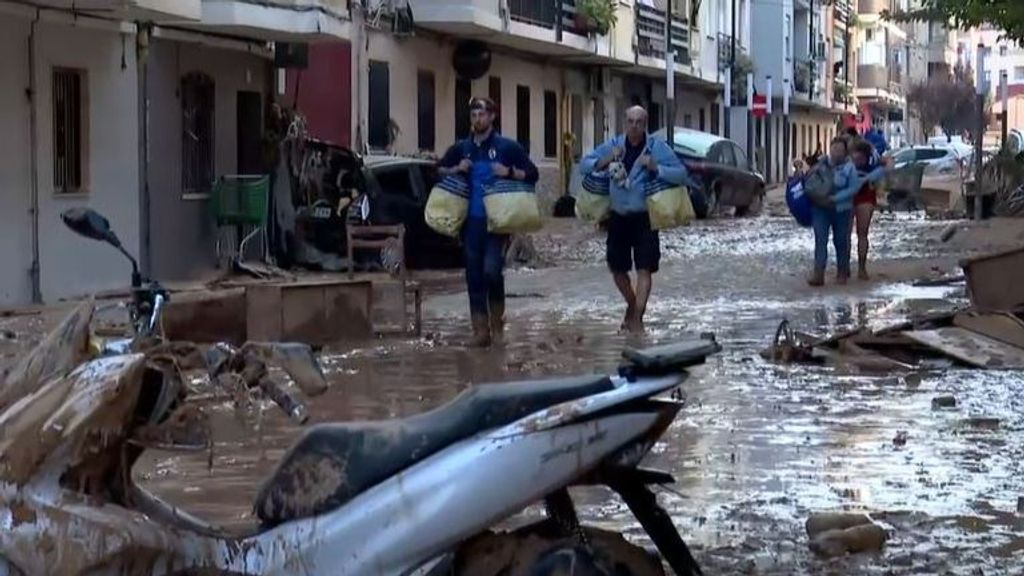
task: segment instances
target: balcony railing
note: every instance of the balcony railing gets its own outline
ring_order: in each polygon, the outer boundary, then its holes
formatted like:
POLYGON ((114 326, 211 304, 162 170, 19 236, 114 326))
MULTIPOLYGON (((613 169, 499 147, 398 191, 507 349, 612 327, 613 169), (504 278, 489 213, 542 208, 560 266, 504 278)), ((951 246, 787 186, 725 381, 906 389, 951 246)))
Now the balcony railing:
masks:
POLYGON ((512 20, 550 29, 555 28, 560 17, 562 30, 582 35, 587 35, 588 31, 584 30, 577 21, 576 14, 575 0, 509 0, 509 13, 512 20))
POLYGON ((851 13, 851 8, 849 0, 836 0, 833 6, 833 12, 835 21, 844 25, 848 25, 851 13))
MULTIPOLYGON (((664 59, 666 55, 665 31, 666 27, 666 12, 653 7, 637 4, 635 10, 635 18, 637 37, 637 55, 664 59)), ((686 19, 674 15, 671 22, 671 48, 675 53, 675 62, 687 64, 691 62, 689 25, 686 19)))

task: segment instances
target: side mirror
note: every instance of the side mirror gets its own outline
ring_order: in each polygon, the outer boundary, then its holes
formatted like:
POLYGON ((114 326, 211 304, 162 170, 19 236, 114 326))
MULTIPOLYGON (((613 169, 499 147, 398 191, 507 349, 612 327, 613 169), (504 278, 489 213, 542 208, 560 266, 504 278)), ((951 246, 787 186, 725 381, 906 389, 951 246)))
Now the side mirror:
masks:
POLYGON ((121 244, 117 236, 111 228, 108 220, 94 210, 87 208, 72 208, 62 213, 61 217, 66 226, 79 235, 95 240, 106 242, 120 249, 121 244))

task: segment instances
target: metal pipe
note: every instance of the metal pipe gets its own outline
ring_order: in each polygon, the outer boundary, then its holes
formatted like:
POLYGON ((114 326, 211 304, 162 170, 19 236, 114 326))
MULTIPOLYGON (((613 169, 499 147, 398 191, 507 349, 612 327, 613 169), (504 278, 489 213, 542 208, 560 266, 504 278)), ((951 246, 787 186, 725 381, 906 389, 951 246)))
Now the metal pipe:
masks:
POLYGON ((731 116, 733 75, 736 60, 737 24, 737 0, 732 0, 731 20, 732 20, 730 44, 730 56, 727 70, 726 83, 727 88, 726 93, 724 121, 724 138, 731 138, 731 116))
POLYGON ((983 198, 981 180, 983 161, 983 141, 985 130, 984 89, 983 83, 984 75, 984 51, 985 47, 983 43, 979 43, 977 47, 976 62, 976 88, 978 116, 978 131, 975 137, 975 148, 974 203, 974 219, 980 221, 983 216, 983 198))
POLYGON ((1000 94, 1002 106, 1001 125, 1001 144, 1003 148, 1007 148, 1008 138, 1008 71, 1002 70, 1000 78, 1000 94))
POLYGON ((148 173, 149 169, 149 91, 147 59, 149 46, 151 26, 140 26, 136 40, 136 51, 139 99, 138 109, 139 123, 139 178, 140 200, 140 229, 141 244, 140 257, 142 265, 142 273, 147 276, 151 275, 151 203, 148 173))
POLYGON ((672 42, 672 12, 673 4, 672 0, 667 0, 666 7, 665 30, 665 35, 666 49, 665 53, 666 71, 666 137, 670 148, 674 147, 674 127, 676 111, 675 104, 675 79, 674 75, 675 59, 675 51, 672 42))
POLYGON ((41 283, 41 273, 39 229, 39 165, 38 140, 36 54, 36 28, 40 18, 40 10, 37 9, 35 18, 30 27, 28 42, 29 87, 28 87, 30 134, 30 204, 32 263, 29 271, 31 282, 32 302, 36 304, 42 304, 41 283))

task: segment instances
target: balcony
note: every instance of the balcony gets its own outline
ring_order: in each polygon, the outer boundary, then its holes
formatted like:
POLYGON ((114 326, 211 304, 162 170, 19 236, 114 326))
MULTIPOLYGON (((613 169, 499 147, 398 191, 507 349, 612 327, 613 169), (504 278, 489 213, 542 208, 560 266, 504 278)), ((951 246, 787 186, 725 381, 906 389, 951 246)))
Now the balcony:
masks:
POLYGON ((127 20, 135 20, 152 21, 157 23, 171 21, 198 21, 202 15, 201 0, 37 0, 28 4, 86 12, 100 12, 105 15, 127 20))
MULTIPOLYGON (((653 7, 637 4, 635 8, 635 22, 637 42, 636 49, 638 56, 665 60, 666 56, 666 43, 665 39, 666 21, 666 12, 653 7)), ((692 62, 690 43, 690 31, 688 23, 685 19, 674 17, 671 23, 671 48, 674 52, 676 63, 687 65, 692 62)))
POLYGON ((272 41, 302 41, 316 39, 350 39, 350 18, 347 0, 202 0, 202 21, 200 27, 223 33, 272 41))
POLYGON ((607 38, 590 34, 576 17, 575 0, 540 1, 536 0, 417 0, 412 5, 415 25, 449 36, 480 39, 489 43, 536 54, 556 56, 591 56, 595 62, 609 60, 610 47, 607 38))
POLYGON ((585 36, 589 33, 576 18, 575 0, 563 0, 557 3, 547 1, 543 2, 536 0, 509 0, 508 4, 511 20, 554 30, 559 24, 558 19, 561 18, 561 27, 563 31, 585 36))
POLYGON ((882 98, 892 100, 900 100, 903 96, 903 75, 898 66, 887 67, 881 64, 858 65, 857 80, 857 96, 863 98, 882 98))
POLYGON ((862 15, 878 15, 885 11, 893 11, 894 8, 892 0, 858 0, 858 13, 862 15))
POLYGON ((833 6, 833 15, 834 23, 843 28, 848 27, 851 15, 851 8, 849 0, 836 0, 833 6))

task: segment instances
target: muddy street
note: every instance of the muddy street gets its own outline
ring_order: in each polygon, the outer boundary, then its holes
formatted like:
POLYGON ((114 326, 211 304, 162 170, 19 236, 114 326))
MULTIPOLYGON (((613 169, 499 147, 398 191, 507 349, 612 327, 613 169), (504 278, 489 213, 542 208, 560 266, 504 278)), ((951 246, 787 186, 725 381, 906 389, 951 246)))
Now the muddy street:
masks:
MULTIPOLYGON (((759 357, 783 318, 818 335, 860 325, 881 326, 917 313, 947 309, 964 300, 963 288, 913 288, 912 279, 953 271, 959 258, 1022 240, 1018 226, 959 235, 945 244, 938 239, 946 223, 905 216, 883 216, 873 230, 874 280, 810 290, 804 281, 813 240, 788 219, 767 217, 703 223, 663 235, 664 266, 656 278, 644 343, 660 343, 687 333, 714 332, 725 349, 684 383, 688 404, 645 464, 673 472, 678 483, 659 495, 708 574, 1024 574, 1024 518, 1016 513, 1018 498, 1024 495, 1024 384, 1021 373, 948 369, 900 374, 859 374, 826 367, 776 366, 759 357), (891 533, 883 552, 830 560, 818 559, 808 548, 804 522, 813 511, 865 511, 891 533), (933 410, 933 397, 953 394, 957 407, 933 410)), ((425 333, 422 339, 373 341, 356 348, 327 351, 322 359, 333 387, 309 406, 313 421, 396 418, 421 412, 447 401, 470 383, 615 370, 623 346, 637 341, 617 333, 623 310, 603 264, 603 239, 577 223, 555 222, 535 241, 543 265, 508 272, 509 322, 506 345, 482 352, 465 349, 467 314, 464 292, 449 289, 430 294, 425 303, 425 333)), ((146 487, 203 518, 238 530, 253 523, 250 507, 261 480, 300 432, 275 409, 236 411, 226 402, 217 404, 212 469, 207 454, 148 453, 135 469, 136 478, 146 487)), ((600 489, 576 492, 586 522, 620 530, 641 542, 643 533, 623 504, 600 489)))

